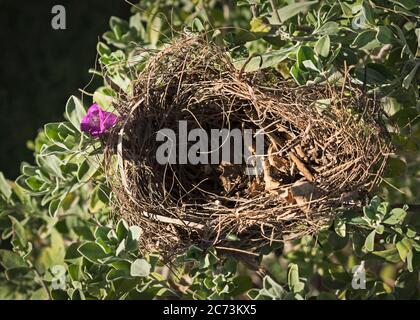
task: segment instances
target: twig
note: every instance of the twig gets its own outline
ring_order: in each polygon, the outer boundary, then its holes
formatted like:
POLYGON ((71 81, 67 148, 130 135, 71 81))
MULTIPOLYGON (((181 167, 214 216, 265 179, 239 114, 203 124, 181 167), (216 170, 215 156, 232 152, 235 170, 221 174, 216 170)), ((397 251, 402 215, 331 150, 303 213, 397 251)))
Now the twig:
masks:
POLYGON ((269 1, 274 15, 278 21, 279 24, 283 23, 282 22, 280 16, 278 12, 275 4, 273 0, 271 0, 269 1))
POLYGON ((253 18, 256 18, 258 15, 258 9, 256 5, 254 4, 255 5, 251 5, 250 10, 251 8, 251 12, 253 16, 253 18))
POLYGON ((201 230, 204 229, 204 225, 197 223, 174 218, 153 214, 145 212, 141 212, 143 216, 149 219, 157 220, 164 223, 173 224, 177 225, 190 227, 192 228, 201 230))
POLYGON ((314 177, 311 173, 306 167, 303 163, 294 153, 290 151, 288 154, 291 160, 293 161, 300 172, 308 181, 312 182, 314 181, 314 177))
POLYGON ((53 300, 50 290, 49 290, 47 285, 43 279, 42 276, 36 268, 36 267, 33 266, 33 270, 36 276, 36 278, 38 281, 38 282, 46 292, 49 300, 53 300))

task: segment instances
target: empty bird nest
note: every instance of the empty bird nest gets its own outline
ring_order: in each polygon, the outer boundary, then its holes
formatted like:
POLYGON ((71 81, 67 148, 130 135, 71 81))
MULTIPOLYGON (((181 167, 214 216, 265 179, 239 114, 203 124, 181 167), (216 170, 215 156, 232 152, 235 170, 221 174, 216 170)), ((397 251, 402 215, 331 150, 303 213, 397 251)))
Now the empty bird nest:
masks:
MULTIPOLYGON (((377 101, 364 96, 359 88, 345 84, 336 85, 328 84, 301 88, 290 81, 285 81, 273 71, 246 73, 236 69, 224 51, 201 37, 184 36, 169 44, 151 57, 133 84, 133 94, 121 96, 115 104, 121 120, 106 139, 106 171, 115 199, 116 216, 142 228, 141 247, 142 252, 156 251, 168 257, 191 245, 204 248, 212 246, 227 252, 248 252, 254 255, 262 247, 317 231, 326 225, 340 210, 355 207, 379 181, 390 149, 387 132, 381 123, 377 101), (224 158, 218 164, 212 161, 195 164, 184 160, 188 153, 209 155, 216 150, 192 149, 195 141, 185 141, 179 130, 181 121, 189 130, 199 129, 210 134, 215 129, 241 130, 252 129, 256 138, 257 133, 264 133, 263 154, 257 152, 254 143, 245 146, 255 161, 242 163, 224 158), (177 141, 173 145, 176 152, 170 163, 161 164, 156 157, 164 140, 156 136, 168 129, 175 132, 177 141), (249 174, 250 163, 260 167, 256 174, 249 174)), ((233 158, 238 153, 231 147, 233 158)))

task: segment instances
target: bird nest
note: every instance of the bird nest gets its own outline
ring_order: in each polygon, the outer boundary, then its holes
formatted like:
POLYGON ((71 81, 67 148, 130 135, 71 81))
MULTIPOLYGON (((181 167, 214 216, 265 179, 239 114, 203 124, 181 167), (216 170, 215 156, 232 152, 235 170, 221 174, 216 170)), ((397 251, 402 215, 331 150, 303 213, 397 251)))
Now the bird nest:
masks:
MULTIPOLYGON (((360 205, 360 200, 379 182, 390 148, 387 132, 379 120, 379 108, 375 100, 365 97, 360 89, 348 84, 299 87, 292 82, 283 80, 274 71, 247 73, 237 70, 223 50, 200 37, 184 36, 168 45, 151 57, 133 84, 133 95, 119 97, 115 107, 121 117, 120 125, 114 128, 106 142, 106 170, 115 198, 115 211, 117 216, 142 228, 141 248, 144 252, 157 251, 168 257, 191 245, 205 248, 211 246, 227 251, 256 253, 262 247, 317 231, 328 224, 337 212, 360 205), (190 130, 197 129, 210 134, 215 129, 240 130, 251 129, 255 139, 258 134, 264 133, 262 152, 258 153, 255 142, 247 145, 250 161, 243 156, 230 161, 225 158, 218 162, 204 160, 198 164, 185 162, 186 155, 210 156, 217 150, 193 149, 196 142, 182 140, 179 128, 181 122, 190 130), (173 144, 176 152, 172 161, 163 164, 156 158, 163 140, 157 137, 168 129, 175 132, 178 144, 173 144), (260 169, 250 174, 252 167, 260 169)), ((234 157, 239 155, 227 148, 234 157)))

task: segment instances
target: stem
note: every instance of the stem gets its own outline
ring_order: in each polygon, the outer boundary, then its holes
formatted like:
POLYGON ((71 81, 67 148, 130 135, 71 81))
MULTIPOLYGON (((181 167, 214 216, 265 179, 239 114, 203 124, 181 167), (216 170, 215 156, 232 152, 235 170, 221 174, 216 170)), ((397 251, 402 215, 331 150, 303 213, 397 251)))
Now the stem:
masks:
POLYGON ((276 6, 274 2, 274 0, 271 0, 269 1, 275 17, 276 17, 277 20, 280 25, 282 22, 278 12, 276 6))
POLYGON ((42 276, 35 267, 36 266, 33 266, 33 270, 35 274, 39 284, 41 285, 46 292, 49 300, 53 300, 50 290, 49 290, 47 285, 43 279, 42 280, 42 276))
POLYGON ((201 5, 205 16, 210 26, 213 28, 213 25, 211 21, 210 16, 207 9, 205 2, 206 1, 201 1, 201 5))
POLYGON ((251 12, 253 16, 253 18, 256 18, 258 15, 258 13, 256 5, 251 5, 250 10, 251 8, 251 12))

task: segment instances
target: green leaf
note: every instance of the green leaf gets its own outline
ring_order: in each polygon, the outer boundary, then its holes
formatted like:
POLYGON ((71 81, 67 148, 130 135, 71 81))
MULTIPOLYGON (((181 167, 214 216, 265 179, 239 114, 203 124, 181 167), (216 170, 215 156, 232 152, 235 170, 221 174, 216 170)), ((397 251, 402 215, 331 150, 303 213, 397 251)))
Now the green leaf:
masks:
POLYGON ((9 217, 12 222, 14 236, 14 240, 16 240, 20 247, 21 248, 26 248, 28 242, 25 229, 23 225, 23 222, 18 221, 15 217, 11 216, 9 216, 9 217))
POLYGON ((358 48, 360 49, 371 45, 376 39, 376 32, 372 30, 365 30, 358 34, 357 36, 351 45, 352 48, 358 48))
POLYGON ((82 277, 82 264, 72 264, 68 266, 68 272, 70 277, 72 281, 80 281, 82 277))
POLYGON ((403 7, 408 10, 411 10, 419 7, 419 2, 416 0, 389 0, 392 2, 403 7))
POLYGON ((333 263, 330 263, 330 265, 328 268, 328 272, 332 279, 336 281, 339 281, 345 283, 351 281, 351 277, 349 274, 342 265, 333 263))
POLYGON ((339 31, 339 24, 335 22, 331 21, 328 22, 322 25, 316 30, 314 32, 315 34, 328 35, 336 35, 339 31))
POLYGON ((320 71, 316 65, 315 67, 315 64, 310 60, 307 60, 303 61, 303 63, 304 67, 308 70, 317 71, 315 72, 320 72, 320 71))
POLYGON ((67 260, 72 260, 80 258, 81 256, 80 252, 78 251, 78 247, 81 245, 78 243, 73 243, 67 248, 64 259, 67 260))
POLYGON ((393 225, 395 225, 401 223, 404 219, 406 217, 407 213, 404 209, 400 208, 395 208, 390 211, 390 212, 385 218, 383 221, 384 224, 393 225))
POLYGON ((252 289, 253 285, 252 281, 250 277, 246 275, 237 275, 233 280, 233 284, 235 285, 235 289, 231 292, 230 293, 232 297, 235 297, 246 292, 251 289, 252 289))
POLYGON ((100 185, 97 185, 91 194, 89 205, 89 207, 90 211, 95 212, 97 212, 104 207, 104 203, 101 200, 99 196, 100 192, 101 194, 100 185))
POLYGON ((54 228, 51 233, 50 242, 49 246, 43 249, 41 253, 37 258, 36 263, 37 268, 44 271, 57 265, 63 265, 65 256, 65 246, 63 238, 61 234, 54 228))
POLYGON ((376 233, 382 235, 385 229, 386 228, 382 225, 378 225, 375 229, 376 233))
POLYGON ((396 247, 402 261, 406 261, 407 256, 410 251, 411 251, 412 247, 412 240, 405 238, 402 239, 402 240, 396 243, 396 247))
POLYGON ((48 210, 50 217, 56 217, 57 214, 59 209, 60 209, 62 201, 61 199, 55 199, 51 201, 49 205, 48 210))
POLYGON ((376 210, 377 210, 381 203, 382 203, 380 198, 378 196, 374 196, 370 201, 370 206, 376 210))
POLYGON ((85 159, 80 165, 80 166, 77 173, 78 180, 81 182, 86 182, 90 180, 95 174, 98 171, 100 164, 98 160, 89 159, 85 159))
POLYGON ((42 170, 44 171, 53 177, 58 177, 62 179, 64 179, 61 169, 62 162, 57 156, 53 155, 48 155, 50 156, 38 156, 37 159, 36 159, 42 170))
POLYGON ((42 301, 48 300, 48 294, 45 289, 41 287, 42 288, 40 288, 32 293, 29 299, 31 300, 35 300, 42 301))
POLYGON ((363 212, 365 217, 370 220, 376 220, 376 210, 370 205, 368 205, 363 207, 363 212))
POLYGON ((82 119, 86 113, 85 109, 83 105, 79 99, 74 96, 71 96, 68 100, 65 109, 65 116, 67 120, 71 123, 76 130, 80 132, 80 124, 82 119))
MULTIPOLYGON (((301 1, 299 2, 293 3, 279 9, 277 9, 277 12, 280 18, 281 22, 284 22, 298 14, 306 10, 310 6, 317 3, 319 1, 301 1)), ((270 16, 270 23, 278 23, 275 19, 275 15, 270 16)))
POLYGON ((128 22, 122 19, 115 16, 112 16, 110 19, 110 27, 114 32, 114 33, 118 39, 122 36, 122 34, 126 32, 128 28, 128 22))
POLYGON ((335 50, 336 58, 333 60, 329 60, 330 63, 335 62, 339 64, 344 64, 345 61, 348 66, 352 65, 356 65, 358 62, 358 58, 354 51, 348 48, 339 47, 336 52, 335 50))
POLYGON ((0 264, 7 270, 15 268, 27 267, 27 265, 23 259, 16 253, 8 250, 0 249, 0 264))
POLYGON ((294 79, 298 84, 303 85, 306 83, 306 77, 307 73, 300 69, 297 62, 291 67, 290 72, 290 73, 294 79))
POLYGON ((369 233, 370 234, 366 237, 365 242, 365 248, 368 252, 372 252, 374 249, 374 247, 376 231, 374 230, 369 233))
MULTIPOLYGON (((12 281, 15 280, 20 280, 32 272, 32 269, 28 267, 17 267, 19 268, 14 268, 6 270, 5 274, 7 279, 12 281)), ((31 274, 32 277, 34 277, 34 274, 31 274)))
POLYGON ((399 253, 396 247, 394 247, 389 249, 381 251, 373 251, 372 254, 383 258, 389 262, 393 263, 397 263, 401 261, 399 253))
POLYGON ((163 23, 161 18, 157 15, 150 21, 150 22, 147 29, 149 40, 152 46, 156 47, 162 34, 161 30, 163 23))
POLYGON ((124 219, 122 219, 117 223, 116 230, 116 234, 118 238, 119 241, 123 241, 127 237, 129 229, 129 227, 127 223, 124 219))
POLYGON ((101 108, 109 112, 116 112, 115 107, 114 109, 113 103, 115 100, 115 94, 113 90, 111 88, 107 87, 99 87, 95 92, 93 96, 93 101, 97 103, 101 108))
POLYGON ((0 194, 2 194, 5 198, 6 200, 10 199, 10 198, 12 194, 12 189, 8 182, 5 178, 2 172, 0 172, 0 194))
POLYGON ((61 142, 62 139, 60 138, 59 131, 59 127, 61 123, 49 123, 44 126, 44 131, 47 138, 54 142, 59 141, 57 142, 61 142))
POLYGON ((200 32, 204 32, 205 30, 205 28, 201 20, 197 17, 195 18, 194 18, 191 24, 191 28, 193 31, 200 32))
POLYGON ((26 186, 27 185, 30 189, 30 191, 38 192, 44 186, 44 182, 36 178, 38 177, 32 176, 25 179, 26 186))
POLYGON ((204 251, 200 248, 196 246, 193 245, 189 247, 185 255, 185 260, 188 261, 200 261, 203 255, 204 251))
POLYGON ((304 283, 300 281, 299 276, 299 272, 298 265, 293 263, 289 265, 288 278, 288 285, 291 290, 295 293, 297 293, 303 290, 304 288, 304 283))
POLYGON ((338 235, 343 238, 346 237, 346 224, 344 220, 335 219, 334 222, 334 229, 337 235, 338 235))
POLYGON ((330 38, 328 35, 324 35, 319 39, 315 45, 314 49, 317 54, 323 57, 328 57, 330 49, 330 38))
POLYGON ((80 164, 77 175, 79 181, 82 181, 85 175, 89 172, 90 166, 89 161, 86 159, 80 164))
POLYGON ((267 68, 278 65, 281 62, 287 59, 288 55, 291 51, 295 49, 295 47, 291 47, 283 49, 271 51, 251 58, 249 61, 247 58, 237 60, 233 62, 234 66, 239 70, 243 68, 246 62, 247 63, 244 70, 246 72, 253 72, 258 70, 267 68))
POLYGON ((375 23, 374 11, 370 2, 368 1, 363 1, 363 5, 362 8, 363 8, 362 12, 363 16, 369 24, 374 25, 375 23))
POLYGON ((207 269, 216 264, 217 260, 216 254, 214 250, 209 249, 208 251, 209 252, 205 254, 204 259, 201 260, 200 268, 203 269, 207 269))
POLYGON ((84 294, 80 289, 76 289, 76 291, 75 289, 71 295, 71 300, 84 300, 86 299, 84 294))
POLYGON ((277 299, 280 300, 285 296, 286 292, 282 286, 280 285, 270 277, 269 276, 265 276, 263 280, 263 289, 264 291, 262 293, 273 299, 277 299))
POLYGON ((317 65, 317 61, 315 55, 315 53, 311 47, 307 46, 302 46, 298 49, 297 54, 297 61, 299 68, 305 71, 308 69, 312 69, 311 67, 307 67, 311 65, 305 61, 309 61, 315 66, 317 65))
POLYGON ((385 44, 391 44, 395 39, 394 35, 392 31, 389 27, 385 26, 379 26, 378 29, 376 36, 376 38, 380 43, 385 44))
POLYGON ((102 42, 98 42, 97 47, 97 52, 98 52, 100 56, 107 55, 109 55, 111 53, 111 49, 104 43, 102 42))
POLYGON ((412 249, 410 249, 407 254, 406 257, 407 269, 411 272, 413 272, 414 268, 413 267, 413 260, 414 254, 412 249))
POLYGON ((142 229, 140 227, 136 226, 131 226, 129 229, 127 238, 126 239, 126 250, 130 252, 134 252, 138 251, 138 242, 140 238, 142 233, 142 229))
POLYGON ((345 18, 349 18, 353 17, 352 7, 347 3, 342 1, 340 1, 340 6, 342 10, 343 14, 342 16, 345 18))
POLYGON ((109 257, 109 256, 103 249, 100 245, 94 242, 88 242, 86 243, 81 245, 78 249, 78 250, 83 257, 84 257, 88 260, 94 263, 101 263, 100 260, 104 259, 109 257))
POLYGON ((410 86, 413 80, 414 79, 418 69, 420 65, 420 63, 417 63, 407 76, 403 79, 402 87, 405 89, 409 89, 410 86))
POLYGON ((150 265, 145 259, 137 259, 131 264, 130 271, 130 275, 136 277, 147 277, 150 273, 151 266, 150 265))
POLYGON ((112 267, 117 270, 122 270, 128 274, 130 273, 131 263, 129 261, 123 260, 119 260, 121 261, 115 261, 111 263, 112 267))
POLYGON ((142 234, 142 229, 140 227, 136 226, 131 226, 129 229, 129 235, 131 239, 136 240, 138 241, 140 238, 142 234))
POLYGON ((125 250, 126 252, 126 241, 124 240, 122 240, 117 247, 115 254, 116 256, 120 256, 125 250))
POLYGON ((111 282, 122 279, 131 279, 130 275, 123 270, 118 270, 112 269, 107 273, 106 277, 105 277, 108 282, 111 282))
POLYGON ((376 211, 382 216, 385 216, 388 212, 389 203, 387 202, 381 202, 378 206, 376 211))

